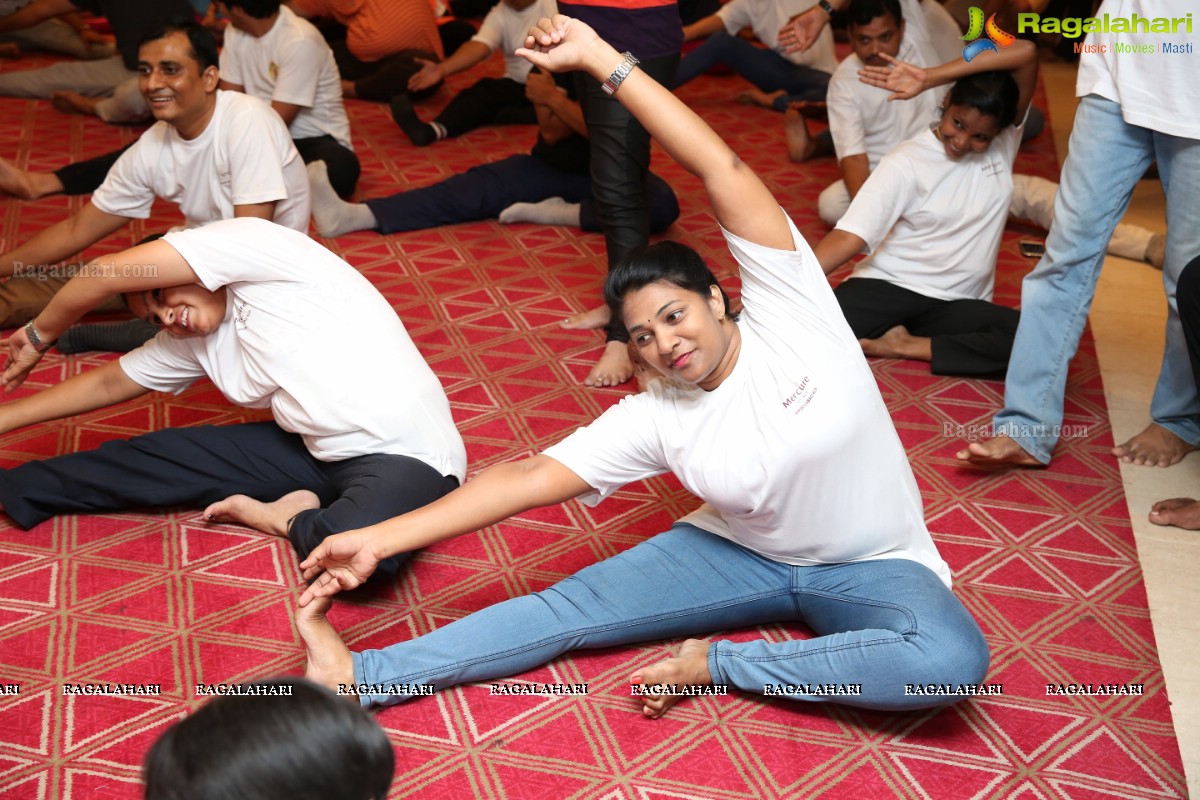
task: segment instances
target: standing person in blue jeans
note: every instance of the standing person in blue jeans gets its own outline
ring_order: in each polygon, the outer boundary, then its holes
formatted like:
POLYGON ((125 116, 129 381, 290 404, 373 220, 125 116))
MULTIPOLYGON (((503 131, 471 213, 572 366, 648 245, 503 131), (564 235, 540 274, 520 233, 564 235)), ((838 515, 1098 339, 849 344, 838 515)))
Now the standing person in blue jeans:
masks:
MULTIPOLYGON (((605 285, 606 299, 647 367, 670 379, 625 400, 539 456, 490 468, 426 509, 324 540, 301 565, 312 584, 301 597, 297 624, 308 651, 308 677, 328 686, 357 684, 362 703, 394 703, 425 690, 522 673, 575 648, 605 647, 787 620, 801 620, 817 634, 812 640, 685 642, 678 657, 635 671, 630 682, 639 687, 729 685, 751 692, 893 710, 938 706, 953 698, 908 692, 911 685, 973 685, 982 680, 988 664, 988 648, 976 622, 950 590, 950 575, 926 528, 915 479, 870 370, 813 253, 763 183, 703 121, 653 79, 635 68, 625 76, 627 60, 577 19, 542 20, 520 52, 543 69, 583 71, 614 86, 619 100, 681 165, 701 178, 742 276, 744 311, 735 321, 727 298, 697 252, 671 241, 636 250, 613 269, 605 285), (325 618, 332 594, 361 584, 382 558, 485 527, 526 510, 579 497, 592 504, 628 483, 670 471, 707 503, 673 528, 534 595, 504 601, 417 639, 376 651, 351 653, 325 618)), ((645 715, 657 718, 679 697, 654 690, 643 698, 645 715)))
MULTIPOLYGON (((1059 437, 1068 369, 1083 329, 1110 236, 1126 210, 1135 185, 1153 160, 1157 161, 1167 202, 1167 235, 1163 279, 1169 309, 1162 366, 1150 408, 1152 421, 1146 429, 1111 451, 1125 463, 1166 467, 1178 462, 1200 442, 1200 406, 1175 303, 1176 282, 1184 264, 1200 250, 1200 87, 1195 80, 1193 57, 1161 49, 1170 45, 1191 47, 1192 34, 1135 33, 1089 34, 1087 45, 1105 45, 1105 53, 1087 51, 1081 56, 1077 85, 1079 102, 1044 256, 1022 284, 1021 317, 1005 385, 1005 408, 994 417, 994 439, 972 443, 956 457, 974 463, 1026 466, 1048 465, 1059 437), (1129 45, 1149 44, 1156 48, 1153 59, 1113 51, 1116 39, 1129 45)), ((1183 17, 1195 7, 1186 0, 1106 0, 1097 15, 1126 18, 1183 17)))

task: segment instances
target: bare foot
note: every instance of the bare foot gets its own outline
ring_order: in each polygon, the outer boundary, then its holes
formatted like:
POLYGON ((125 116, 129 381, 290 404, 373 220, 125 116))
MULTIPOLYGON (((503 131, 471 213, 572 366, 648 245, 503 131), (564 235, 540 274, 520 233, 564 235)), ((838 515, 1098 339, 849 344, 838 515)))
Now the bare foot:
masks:
POLYGON ((305 510, 320 508, 320 500, 316 494, 307 490, 296 490, 271 503, 264 503, 243 495, 234 495, 211 505, 203 511, 205 519, 211 522, 234 522, 265 533, 286 537, 288 533, 288 524, 296 515, 305 510))
POLYGON ((595 387, 617 386, 626 382, 633 376, 634 368, 625 343, 615 341, 611 341, 606 344, 605 350, 599 361, 584 380, 584 385, 595 387))
POLYGON ((1008 436, 1000 435, 982 442, 971 442, 967 448, 956 453, 956 458, 961 461, 967 461, 975 464, 1038 467, 1046 466, 1026 451, 1014 440, 1008 436))
POLYGON ((1113 448, 1111 452, 1123 462, 1140 465, 1166 467, 1178 463, 1190 452, 1197 449, 1196 445, 1189 444, 1160 425, 1152 422, 1146 429, 1126 442, 1113 448))
POLYGON ((1156 233, 1151 236, 1144 256, 1144 260, 1156 268, 1162 270, 1165 259, 1165 233, 1156 233))
POLYGON ((908 359, 931 361, 931 339, 927 337, 918 337, 911 335, 905 327, 899 325, 890 329, 877 339, 858 339, 865 355, 874 357, 908 359))
POLYGON ((593 330, 601 328, 607 325, 611 319, 611 312, 607 305, 603 305, 570 317, 560 322, 560 328, 574 330, 593 330))
POLYGON ((306 607, 295 609, 294 618, 297 630, 305 646, 307 659, 305 677, 329 689, 345 696, 353 702, 358 702, 355 693, 346 689, 356 684, 351 652, 325 616, 334 602, 330 597, 315 598, 306 607))
POLYGON ((1149 515, 1149 521, 1157 525, 1178 527, 1189 530, 1200 530, 1200 502, 1190 498, 1174 498, 1159 501, 1153 505, 1149 515))
POLYGON ((63 187, 56 174, 32 172, 18 168, 13 163, 6 159, 0 157, 0 190, 19 198, 26 200, 33 200, 48 195, 63 192, 63 187))
POLYGON ((813 157, 816 147, 808 131, 807 122, 797 109, 790 106, 785 112, 785 136, 789 158, 794 162, 801 163, 813 157))
POLYGON ((96 115, 95 108, 102 98, 91 98, 77 92, 67 91, 62 91, 51 94, 51 103, 54 108, 62 112, 90 115, 96 115))
MULTIPOLYGON (((679 655, 638 671, 631 676, 630 684, 641 685, 652 692, 655 687, 662 687, 666 692, 689 686, 712 685, 713 681, 708 666, 708 652, 710 644, 703 640, 687 639, 681 647, 679 655)), ((647 717, 658 718, 683 698, 683 695, 651 693, 640 697, 644 705, 643 712, 647 717)))
POLYGON ((772 110, 774 109, 774 101, 787 93, 783 90, 768 93, 753 87, 737 95, 737 101, 745 105, 753 105, 772 110))

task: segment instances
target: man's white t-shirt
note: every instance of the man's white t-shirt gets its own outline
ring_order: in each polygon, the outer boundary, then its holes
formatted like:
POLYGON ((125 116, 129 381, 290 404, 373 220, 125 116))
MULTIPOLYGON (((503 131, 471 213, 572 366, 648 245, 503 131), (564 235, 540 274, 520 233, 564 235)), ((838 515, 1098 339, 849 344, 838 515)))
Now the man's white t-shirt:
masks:
POLYGON ((262 37, 256 37, 231 25, 227 27, 220 62, 220 77, 228 83, 242 86, 247 94, 269 103, 276 101, 301 107, 288 129, 295 140, 330 135, 345 147, 352 149, 349 119, 344 109, 340 77, 332 51, 320 33, 311 23, 295 14, 287 6, 281 6, 275 24, 262 37))
POLYGON ((162 331, 155 339, 120 359, 122 369, 138 384, 155 391, 180 392, 206 375, 233 404, 251 408, 270 408, 279 427, 300 435, 312 456, 322 461, 338 461, 366 454, 394 454, 417 458, 442 474, 465 478, 466 454, 441 385, 416 348, 392 307, 363 275, 308 236, 254 217, 215 222, 203 227, 166 234, 164 241, 178 251, 208 290, 227 289, 227 314, 222 324, 209 335, 179 338, 162 331))
POLYGON ((625 484, 670 471, 706 504, 683 520, 785 564, 816 565, 892 558, 910 559, 929 567, 949 586, 951 577, 925 526, 920 496, 907 458, 871 372, 815 258, 793 224, 794 252, 758 246, 725 231, 729 247, 742 271, 744 310, 738 324, 742 342, 736 366, 713 392, 653 383, 649 391, 627 398, 544 453, 568 467, 595 490, 582 500, 593 505, 625 484))
POLYGON ((213 116, 203 132, 193 139, 185 141, 169 123, 161 120, 152 126, 119 158, 90 199, 95 208, 108 214, 139 219, 148 218, 156 197, 178 204, 189 228, 233 217, 235 206, 275 201, 274 222, 299 231, 308 231, 310 204, 306 169, 280 117, 263 101, 238 92, 218 91, 213 116))
MULTIPOLYGON (((837 68, 829 84, 826 101, 829 119, 829 126, 837 157, 841 159, 862 154, 867 156, 870 169, 874 170, 883 156, 899 144, 926 129, 938 118, 938 93, 931 91, 922 92, 912 99, 889 101, 890 92, 859 81, 858 71, 863 68, 863 61, 852 51, 837 68)), ((897 58, 919 65, 927 65, 926 55, 905 34, 897 58)))
POLYGON ((498 2, 487 14, 477 32, 470 40, 486 45, 493 53, 498 50, 502 53, 505 64, 505 78, 524 84, 533 64, 526 59, 515 55, 515 49, 524 46, 524 41, 529 31, 541 18, 552 18, 557 12, 556 0, 535 0, 532 4, 519 12, 503 2, 498 2))
POLYGON ((743 27, 750 27, 762 43, 795 64, 809 67, 832 74, 837 66, 832 34, 827 25, 810 48, 803 52, 783 53, 780 48, 778 35, 781 28, 794 16, 816 5, 818 0, 732 0, 715 13, 721 18, 729 35, 736 35, 743 27))
POLYGON ((950 159, 934 132, 928 129, 900 145, 882 159, 835 227, 864 239, 870 256, 856 264, 851 277, 884 280, 919 294, 945 300, 992 299, 996 259, 1013 191, 1012 166, 1023 132, 1023 124, 1001 130, 984 153, 969 153, 956 160, 950 159))
MULTIPOLYGON (((1085 52, 1080 56, 1076 93, 1080 97, 1095 94, 1120 104, 1123 119, 1129 124, 1188 139, 1200 139, 1200 82, 1197 77, 1199 39, 1180 25, 1178 33, 1140 32, 1140 24, 1136 33, 1087 34, 1086 45, 1104 45, 1104 52, 1085 52), (1151 52, 1116 52, 1117 43, 1134 47, 1148 46, 1151 52), (1176 52, 1169 51, 1171 44, 1179 48, 1176 52)), ((1159 18, 1184 18, 1195 14, 1198 5, 1192 0, 1104 0, 1095 17, 1132 19, 1134 13, 1143 20, 1159 18)))

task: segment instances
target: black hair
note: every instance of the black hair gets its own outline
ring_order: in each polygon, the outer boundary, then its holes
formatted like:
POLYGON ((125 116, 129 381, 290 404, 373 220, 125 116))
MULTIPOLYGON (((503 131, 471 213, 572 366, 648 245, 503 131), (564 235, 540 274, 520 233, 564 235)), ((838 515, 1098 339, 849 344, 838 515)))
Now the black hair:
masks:
POLYGON ((974 108, 981 114, 993 116, 998 130, 1003 130, 1014 123, 1020 96, 1019 86, 1008 71, 991 71, 970 75, 961 79, 951 88, 945 103, 947 107, 956 105, 974 108))
POLYGON ((148 43, 162 39, 174 33, 182 33, 186 35, 190 44, 192 58, 198 62, 201 74, 210 67, 219 67, 219 58, 217 45, 212 33, 193 18, 180 18, 161 20, 151 23, 145 30, 139 43, 139 50, 148 43))
POLYGON ((723 299, 725 314, 733 319, 729 297, 699 254, 691 248, 677 242, 667 240, 636 248, 619 261, 610 271, 604 286, 605 299, 615 321, 621 321, 623 301, 628 294, 656 282, 665 281, 706 298, 710 296, 710 287, 717 286, 723 299))
POLYGON ((290 691, 290 695, 274 694, 220 696, 166 731, 148 752, 144 766, 145 800, 385 800, 394 772, 394 754, 384 731, 363 710, 304 678, 282 677, 248 684, 266 691, 290 691))
POLYGON ((886 14, 890 14, 898 26, 904 21, 899 0, 852 0, 846 11, 848 25, 863 26, 870 24, 873 20, 886 14))
POLYGON ((281 0, 223 0, 228 8, 240 8, 253 18, 258 19, 267 19, 279 11, 281 4, 281 0))

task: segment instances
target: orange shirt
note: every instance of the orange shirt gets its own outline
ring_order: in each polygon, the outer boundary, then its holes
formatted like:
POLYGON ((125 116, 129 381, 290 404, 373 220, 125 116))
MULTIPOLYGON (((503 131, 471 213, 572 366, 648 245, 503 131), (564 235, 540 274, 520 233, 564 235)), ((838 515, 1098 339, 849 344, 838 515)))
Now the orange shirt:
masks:
POLYGON ((442 58, 443 52, 432 8, 428 0, 292 0, 291 7, 299 14, 306 17, 329 16, 348 28, 347 45, 353 55, 364 62, 372 62, 403 50, 415 49, 429 51, 442 58))

